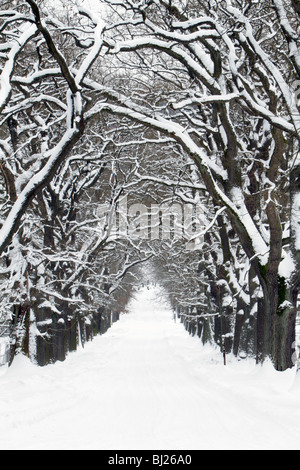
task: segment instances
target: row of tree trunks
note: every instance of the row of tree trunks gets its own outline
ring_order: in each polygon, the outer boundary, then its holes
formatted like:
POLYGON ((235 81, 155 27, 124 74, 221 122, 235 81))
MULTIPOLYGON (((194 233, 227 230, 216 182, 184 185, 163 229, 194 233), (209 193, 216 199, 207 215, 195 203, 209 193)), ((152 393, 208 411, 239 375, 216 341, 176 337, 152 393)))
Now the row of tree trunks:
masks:
POLYGON ((76 351, 79 347, 83 347, 85 343, 92 340, 95 336, 104 334, 119 317, 119 313, 113 313, 100 306, 98 312, 87 317, 76 315, 71 316, 67 314, 63 315, 58 315, 54 313, 50 313, 48 308, 40 308, 38 318, 34 319, 33 311, 27 306, 16 306, 13 320, 14 340, 11 345, 10 358, 10 366, 18 353, 22 353, 39 366, 43 366, 60 361, 64 361, 69 352, 76 351))
POLYGON ((291 296, 289 292, 279 280, 277 286, 279 300, 276 301, 277 310, 274 310, 274 294, 262 295, 255 299, 253 295, 248 306, 238 304, 234 310, 232 305, 223 305, 223 299, 222 284, 217 286, 213 284, 211 288, 211 296, 214 300, 214 304, 218 311, 210 316, 208 311, 197 310, 189 308, 181 308, 177 306, 177 315, 190 335, 201 337, 203 344, 210 342, 219 346, 220 350, 226 354, 232 354, 238 358, 253 357, 257 363, 262 363, 267 359, 271 359, 276 370, 282 371, 295 366, 295 348, 297 305, 297 293, 291 296))

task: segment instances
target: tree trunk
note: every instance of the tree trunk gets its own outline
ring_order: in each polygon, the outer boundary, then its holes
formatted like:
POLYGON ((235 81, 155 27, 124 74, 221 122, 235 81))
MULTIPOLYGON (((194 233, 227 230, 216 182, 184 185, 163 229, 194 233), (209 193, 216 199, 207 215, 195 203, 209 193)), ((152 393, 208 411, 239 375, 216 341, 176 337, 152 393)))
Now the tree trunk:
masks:
POLYGON ((285 279, 278 276, 276 283, 272 279, 267 283, 263 299, 259 299, 258 304, 257 337, 257 362, 262 362, 267 358, 271 359, 276 370, 283 371, 294 366, 292 357, 294 351, 296 316, 296 303, 297 295, 292 295, 290 289, 287 289, 285 279))

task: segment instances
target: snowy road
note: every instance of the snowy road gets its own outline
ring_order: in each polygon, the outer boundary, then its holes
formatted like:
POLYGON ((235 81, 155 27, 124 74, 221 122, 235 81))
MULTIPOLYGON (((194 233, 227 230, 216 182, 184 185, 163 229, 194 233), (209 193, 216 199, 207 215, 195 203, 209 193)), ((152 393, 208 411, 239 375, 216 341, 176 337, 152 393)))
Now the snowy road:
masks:
POLYGON ((188 335, 181 324, 172 322, 172 313, 162 299, 157 299, 158 289, 142 289, 130 306, 130 314, 124 316, 103 336, 86 345, 85 349, 69 355, 65 362, 42 368, 35 367, 24 358, 18 358, 10 370, 0 376, 0 449, 105 449, 153 449, 157 450, 228 449, 300 449, 300 415, 299 400, 300 392, 292 388, 294 372, 276 373, 271 366, 257 367, 251 362, 230 361, 227 367, 223 366, 220 354, 209 347, 203 348, 199 340, 188 335))

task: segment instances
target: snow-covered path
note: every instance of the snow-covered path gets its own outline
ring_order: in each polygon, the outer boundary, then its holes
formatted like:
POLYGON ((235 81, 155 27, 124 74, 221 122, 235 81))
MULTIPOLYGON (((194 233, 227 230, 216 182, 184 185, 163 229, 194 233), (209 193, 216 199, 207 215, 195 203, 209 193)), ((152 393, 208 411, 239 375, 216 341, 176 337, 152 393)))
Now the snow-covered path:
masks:
POLYGON ((172 320, 172 313, 163 299, 156 298, 160 291, 156 288, 141 290, 131 304, 129 314, 124 316, 104 335, 87 344, 84 350, 70 354, 65 362, 38 369, 22 357, 17 358, 14 366, 0 376, 0 449, 90 449, 117 450, 148 449, 161 450, 226 449, 300 449, 300 422, 299 393, 292 388, 294 371, 276 373, 271 366, 257 367, 251 362, 230 361, 227 367, 223 367, 221 355, 210 347, 203 347, 197 338, 191 338, 185 331, 182 325, 172 320))

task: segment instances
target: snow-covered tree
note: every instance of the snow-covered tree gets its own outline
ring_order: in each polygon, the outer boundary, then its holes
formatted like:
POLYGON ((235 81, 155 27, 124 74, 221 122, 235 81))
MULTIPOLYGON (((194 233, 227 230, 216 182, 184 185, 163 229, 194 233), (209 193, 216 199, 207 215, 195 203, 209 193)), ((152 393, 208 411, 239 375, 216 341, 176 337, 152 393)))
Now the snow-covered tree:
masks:
MULTIPOLYGON (((140 85, 138 94, 91 84, 103 97, 103 102, 96 103, 88 112, 88 118, 97 115, 103 110, 127 117, 157 132, 157 138, 170 137, 181 147, 187 158, 194 161, 206 189, 217 209, 225 208, 228 221, 246 258, 251 289, 251 300, 256 299, 255 306, 257 317, 257 360, 270 356, 279 370, 293 365, 291 360, 294 335, 297 295, 299 288, 298 271, 298 199, 297 178, 298 172, 299 110, 292 84, 299 78, 298 19, 289 1, 227 1, 196 2, 108 2, 121 19, 105 27, 110 34, 106 41, 107 52, 122 63, 129 64, 133 76, 148 77, 149 83, 158 78, 167 85, 157 96, 157 101, 147 99, 148 88, 140 85)), ((236 278, 236 257, 229 242, 226 262, 227 278, 236 278)))
MULTIPOLYGON (((259 362, 270 356, 278 370, 293 366, 292 360, 299 281, 299 106, 298 99, 299 69, 299 18, 297 2, 286 0, 243 0, 177 1, 151 0, 136 2, 129 0, 107 0, 102 14, 72 7, 65 16, 48 15, 41 2, 26 0, 21 6, 12 1, 1 6, 0 47, 1 73, 0 106, 1 118, 0 143, 1 226, 0 231, 0 254, 3 260, 2 276, 11 283, 19 310, 17 317, 26 318, 30 274, 29 263, 22 249, 35 220, 43 219, 50 260, 58 249, 68 251, 68 269, 73 269, 86 228, 95 230, 95 221, 84 220, 84 211, 78 210, 76 196, 82 188, 96 184, 103 170, 101 160, 94 164, 95 144, 105 151, 107 145, 112 153, 127 151, 128 161, 116 171, 110 166, 111 182, 117 182, 108 192, 113 199, 119 182, 137 188, 137 181, 126 177, 133 176, 141 183, 173 187, 177 198, 186 202, 191 199, 190 191, 201 193, 198 203, 207 213, 208 230, 203 232, 218 246, 211 250, 206 276, 210 281, 210 301, 219 307, 219 315, 225 315, 226 327, 221 333, 237 355, 239 348, 247 349, 247 330, 252 333, 251 347, 259 362), (174 178, 183 162, 194 170, 174 186, 174 178), (161 146, 165 165, 158 165, 153 152, 154 146, 161 146), (106 130, 97 128, 96 122, 107 122, 106 130), (61 206, 56 207, 54 202, 62 193, 61 206)), ((123 268, 110 260, 105 272, 113 275, 107 285, 112 290, 128 267, 148 257, 152 249, 145 243, 138 244, 124 238, 117 240, 125 254, 123 268), (124 243, 133 248, 131 260, 124 243)), ((95 289, 96 277, 81 277, 74 273, 77 282, 82 282, 81 296, 95 289)), ((69 276, 60 266, 56 281, 64 283, 69 276)), ((207 261, 199 249, 195 254, 195 262, 207 261)), ((86 263, 90 263, 91 245, 93 238, 89 238, 86 263)), ((138 196, 132 192, 130 201, 138 196)))

